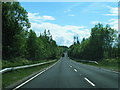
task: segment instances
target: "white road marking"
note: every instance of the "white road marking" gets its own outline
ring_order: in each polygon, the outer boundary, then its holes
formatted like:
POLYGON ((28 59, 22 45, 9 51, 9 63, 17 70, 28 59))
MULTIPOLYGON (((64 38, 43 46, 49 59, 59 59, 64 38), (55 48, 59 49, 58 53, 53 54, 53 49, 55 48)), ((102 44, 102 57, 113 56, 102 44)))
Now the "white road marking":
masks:
POLYGON ((93 86, 95 86, 95 84, 94 84, 89 80, 87 78, 83 78, 93 86))
POLYGON ((100 68, 106 71, 113 72, 118 74, 119 72, 106 69, 102 68, 100 68))
POLYGON ((68 66, 73 67, 71 65, 68 66))
POLYGON ((104 69, 102 70, 109 71, 111 70, 104 69))
POLYGON ((78 70, 74 69, 75 72, 78 72, 76 71, 78 70))
POLYGON ((38 76, 43 73, 47 70, 53 67, 58 61, 57 62, 44 70, 34 76, 23 83, 13 89, 13 90, 17 90, 18 89, 24 85, 38 76))

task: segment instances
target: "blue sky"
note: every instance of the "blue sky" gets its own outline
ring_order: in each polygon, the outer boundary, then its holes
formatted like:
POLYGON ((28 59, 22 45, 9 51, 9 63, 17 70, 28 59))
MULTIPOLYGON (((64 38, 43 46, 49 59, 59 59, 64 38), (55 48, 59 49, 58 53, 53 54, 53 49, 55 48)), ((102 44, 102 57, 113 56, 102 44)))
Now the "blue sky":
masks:
POLYGON ((78 36, 80 41, 81 41, 83 37, 88 38, 90 35, 90 30, 95 24, 99 22, 105 25, 106 24, 110 24, 111 27, 115 29, 117 29, 117 19, 118 11, 117 13, 118 7, 118 3, 116 2, 20 2, 23 7, 25 8, 28 13, 28 17, 31 23, 31 27, 37 34, 38 35, 44 31, 45 29, 50 30, 54 40, 56 40, 57 44, 59 45, 63 45, 70 46, 73 42, 73 36, 76 35, 78 36))

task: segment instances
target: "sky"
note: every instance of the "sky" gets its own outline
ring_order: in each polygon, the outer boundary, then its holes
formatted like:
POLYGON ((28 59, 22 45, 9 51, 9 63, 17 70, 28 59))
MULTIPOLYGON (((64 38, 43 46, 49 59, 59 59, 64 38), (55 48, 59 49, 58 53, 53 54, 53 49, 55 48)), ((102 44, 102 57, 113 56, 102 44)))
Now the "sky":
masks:
POLYGON ((80 42, 83 38, 88 38, 90 35, 91 28, 93 28, 95 24, 100 23, 101 23, 104 25, 108 24, 113 28, 117 30, 118 30, 118 3, 116 2, 20 2, 21 6, 25 8, 25 9, 28 13, 28 17, 31 24, 31 29, 35 31, 38 36, 41 34, 39 33, 43 33, 45 29, 50 31, 54 39, 58 45, 71 46, 69 45, 73 44, 73 38, 74 36, 78 36, 80 42))

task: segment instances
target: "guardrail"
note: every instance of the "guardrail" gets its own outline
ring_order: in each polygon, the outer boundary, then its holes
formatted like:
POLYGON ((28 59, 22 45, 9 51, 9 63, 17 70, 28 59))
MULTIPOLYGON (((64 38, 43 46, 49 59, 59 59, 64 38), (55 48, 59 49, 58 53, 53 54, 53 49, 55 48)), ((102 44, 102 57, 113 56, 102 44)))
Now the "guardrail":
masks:
MULTIPOLYGON (((97 64, 99 63, 96 61, 84 60, 78 60, 84 62, 89 62, 97 64)), ((72 58, 71 59, 75 60, 76 59, 72 58)), ((71 58, 69 58, 69 59, 70 59, 71 58)))
POLYGON ((40 63, 29 65, 22 66, 14 67, 7 68, 0 70, 0 73, 4 73, 10 71, 21 69, 26 68, 37 66, 47 64, 55 61, 57 60, 52 60, 52 61, 40 63))
POLYGON ((97 61, 93 61, 85 60, 79 60, 85 62, 89 62, 97 64, 99 63, 97 61))

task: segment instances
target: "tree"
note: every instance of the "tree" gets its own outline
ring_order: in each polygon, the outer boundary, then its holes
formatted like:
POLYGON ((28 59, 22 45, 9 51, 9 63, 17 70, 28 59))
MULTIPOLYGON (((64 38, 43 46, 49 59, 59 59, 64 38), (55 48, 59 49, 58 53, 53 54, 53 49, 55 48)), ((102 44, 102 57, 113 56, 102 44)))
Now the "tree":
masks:
POLYGON ((25 39, 24 35, 25 37, 25 30, 27 30, 30 26, 30 25, 27 14, 26 10, 24 10, 24 8, 20 6, 19 2, 6 2, 4 3, 3 1, 2 6, 2 28, 3 26, 2 34, 2 38, 3 54, 3 59, 10 59, 16 57, 21 57, 24 53, 25 49, 24 46, 25 42, 24 37, 25 39))
POLYGON ((80 44, 78 37, 77 38, 77 44, 80 44))
POLYGON ((37 55, 38 45, 36 33, 34 31, 30 30, 27 42, 27 49, 28 55, 28 59, 32 60, 36 60, 37 59, 37 55))
POLYGON ((28 19, 27 12, 24 8, 20 6, 19 2, 8 2, 4 3, 3 1, 2 6, 3 4, 2 10, 3 8, 2 17, 3 25, 2 36, 3 46, 2 44, 3 55, 3 59, 7 60, 14 59, 19 57, 22 58, 26 58, 30 60, 53 59, 55 59, 59 54, 60 56, 60 50, 56 43, 52 38, 52 36, 49 29, 47 32, 46 30, 38 37, 34 31, 32 30, 31 29, 28 33, 28 29, 30 28, 30 24, 28 19))
POLYGON ((118 36, 118 56, 120 59, 120 33, 118 36))
POLYGON ((87 39, 83 38, 81 42, 81 43, 85 41, 87 39))
POLYGON ((107 24, 104 28, 102 24, 98 23, 96 26, 91 29, 91 36, 87 39, 83 38, 83 41, 82 39, 81 44, 75 44, 70 47, 69 51, 69 55, 74 58, 77 58, 89 60, 101 60, 103 58, 108 58, 112 57, 113 43, 115 39, 116 35, 116 31, 114 29, 110 28, 109 24, 108 26, 107 24))

